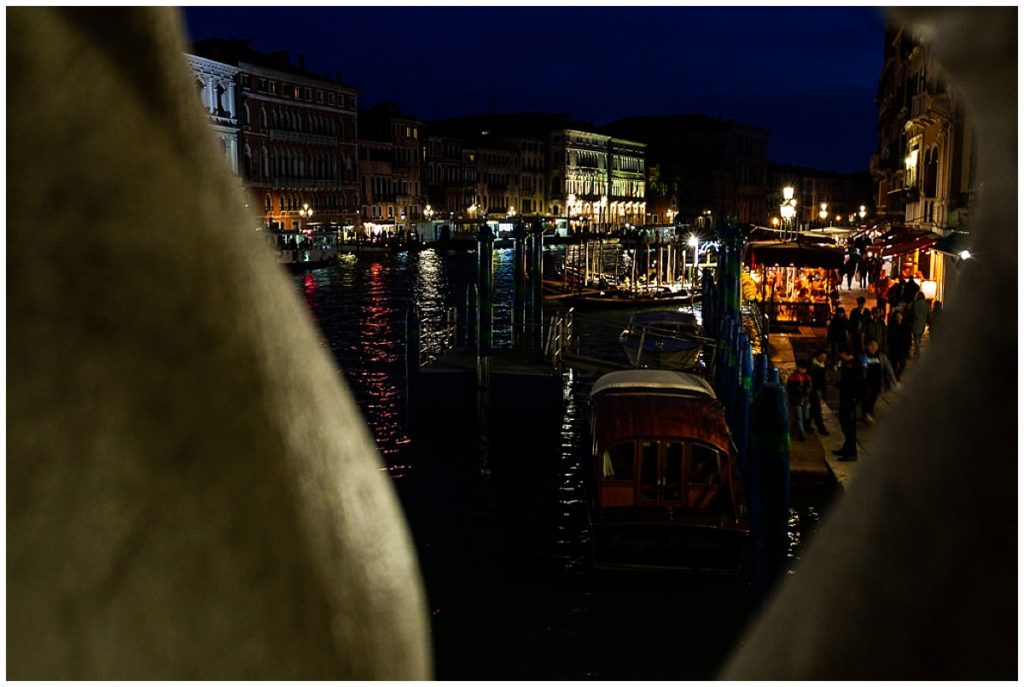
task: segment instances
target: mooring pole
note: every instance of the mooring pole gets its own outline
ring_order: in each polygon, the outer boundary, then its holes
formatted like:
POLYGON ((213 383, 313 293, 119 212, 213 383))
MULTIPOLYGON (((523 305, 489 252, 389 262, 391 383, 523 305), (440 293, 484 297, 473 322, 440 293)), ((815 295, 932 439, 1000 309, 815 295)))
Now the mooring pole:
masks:
POLYGON ((513 306, 511 315, 512 327, 512 343, 515 348, 524 344, 524 336, 526 328, 526 285, 527 263, 526 230, 523 224, 517 223, 513 230, 514 244, 513 257, 514 287, 513 306))
POLYGON ((485 224, 480 227, 478 238, 478 289, 479 287, 477 314, 477 380, 479 389, 489 389, 493 330, 493 235, 489 227, 485 224))
POLYGON ((531 296, 531 323, 529 340, 531 347, 539 348, 542 344, 543 340, 542 328, 543 324, 543 225, 539 220, 535 220, 532 229, 530 264, 531 296))

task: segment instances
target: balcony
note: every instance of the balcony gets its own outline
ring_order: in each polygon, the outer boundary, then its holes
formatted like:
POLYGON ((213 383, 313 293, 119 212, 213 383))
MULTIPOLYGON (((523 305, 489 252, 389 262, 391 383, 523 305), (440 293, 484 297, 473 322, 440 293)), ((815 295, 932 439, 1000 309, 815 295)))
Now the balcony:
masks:
POLYGON ((914 125, 922 127, 948 120, 950 116, 950 106, 948 94, 921 93, 916 95, 912 98, 909 116, 905 126, 909 127, 914 125))

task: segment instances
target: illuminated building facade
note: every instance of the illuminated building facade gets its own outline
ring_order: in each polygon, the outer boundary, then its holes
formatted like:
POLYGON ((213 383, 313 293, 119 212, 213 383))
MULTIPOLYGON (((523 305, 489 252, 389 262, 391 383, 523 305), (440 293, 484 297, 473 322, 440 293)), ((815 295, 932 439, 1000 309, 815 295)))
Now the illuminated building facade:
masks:
POLYGON ((374 108, 360 111, 360 181, 363 194, 363 221, 375 225, 368 230, 373 231, 378 229, 400 231, 409 229, 411 224, 422 220, 427 203, 424 179, 424 161, 426 140, 423 122, 407 116, 393 103, 386 103, 374 108))
POLYGON ((550 133, 551 162, 550 166, 548 208, 551 215, 567 217, 591 227, 616 227, 625 224, 644 224, 646 214, 646 189, 645 144, 590 131, 565 128, 550 133))
MULTIPOLYGON (((885 57, 876 99, 879 113, 876 150, 870 164, 880 217, 892 225, 900 225, 915 233, 932 232, 938 236, 948 236, 954 231, 969 230, 968 214, 974 189, 974 139, 970 118, 965 112, 961 97, 947 82, 931 55, 931 50, 905 27, 892 24, 886 28, 885 57)), ((937 283, 936 297, 942 299, 945 284, 955 271, 956 257, 933 250, 914 250, 900 256, 900 270, 913 272, 921 271, 926 278, 937 283)))
POLYGON ((239 96, 239 171, 266 228, 277 230, 338 230, 356 225, 359 220, 358 164, 356 141, 357 90, 340 82, 317 77, 306 70, 302 56, 298 65, 292 65, 286 52, 264 54, 249 48, 248 41, 210 39, 194 43, 191 57, 201 57, 237 68, 235 97, 239 96))

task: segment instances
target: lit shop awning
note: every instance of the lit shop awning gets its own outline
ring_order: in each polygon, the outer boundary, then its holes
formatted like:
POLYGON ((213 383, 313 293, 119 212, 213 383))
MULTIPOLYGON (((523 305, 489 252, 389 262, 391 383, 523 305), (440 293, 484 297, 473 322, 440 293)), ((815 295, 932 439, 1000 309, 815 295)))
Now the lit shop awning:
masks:
POLYGON ((906 254, 918 250, 922 250, 929 247, 942 237, 928 230, 913 230, 907 227, 901 227, 888 232, 871 246, 883 257, 906 254))

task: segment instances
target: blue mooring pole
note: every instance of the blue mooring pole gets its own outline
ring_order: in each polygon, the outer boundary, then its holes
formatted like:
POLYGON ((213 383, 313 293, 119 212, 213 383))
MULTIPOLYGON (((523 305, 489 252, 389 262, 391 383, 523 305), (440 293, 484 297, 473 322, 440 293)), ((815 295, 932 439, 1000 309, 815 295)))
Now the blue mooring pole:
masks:
POLYGON ((485 224, 480 227, 478 238, 478 279, 477 338, 477 375, 478 387, 482 389, 490 389, 493 324, 493 237, 489 226, 485 224))
POLYGON ((513 304, 511 316, 512 330, 512 347, 519 347, 524 345, 526 326, 526 285, 527 261, 526 230, 523 224, 517 223, 514 228, 513 270, 514 274, 514 289, 513 304))
POLYGON ((529 269, 531 290, 530 327, 530 335, 529 340, 531 348, 539 348, 543 346, 543 335, 542 330, 543 314, 543 225, 540 220, 535 220, 532 226, 530 248, 529 269))

